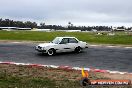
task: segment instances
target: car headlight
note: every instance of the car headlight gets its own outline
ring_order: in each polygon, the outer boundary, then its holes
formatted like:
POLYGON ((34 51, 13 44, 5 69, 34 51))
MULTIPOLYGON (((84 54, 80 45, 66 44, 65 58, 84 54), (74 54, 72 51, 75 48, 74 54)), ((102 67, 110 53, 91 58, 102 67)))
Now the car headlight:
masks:
POLYGON ((42 49, 42 47, 41 46, 37 46, 38 49, 42 49))

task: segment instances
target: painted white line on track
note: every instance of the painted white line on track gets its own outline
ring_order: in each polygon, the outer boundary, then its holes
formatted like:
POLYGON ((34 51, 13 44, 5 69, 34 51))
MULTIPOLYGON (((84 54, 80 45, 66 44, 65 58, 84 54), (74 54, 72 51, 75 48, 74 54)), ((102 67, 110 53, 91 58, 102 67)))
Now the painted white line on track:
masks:
POLYGON ((110 47, 110 48, 114 47, 118 47, 116 46, 107 46, 105 47, 110 47))
POLYGON ((132 47, 126 47, 124 48, 131 49, 132 47))
POLYGON ((130 48, 131 50, 132 47, 130 46, 131 47, 125 46, 118 46, 106 45, 90 45, 88 46, 95 47, 102 47, 115 48, 125 48, 129 49, 130 48))
POLYGON ((99 45, 88 45, 91 46, 101 46, 99 45))
POLYGON ((17 43, 15 44, 20 43, 22 42, 20 42, 11 42, 13 43, 17 43))

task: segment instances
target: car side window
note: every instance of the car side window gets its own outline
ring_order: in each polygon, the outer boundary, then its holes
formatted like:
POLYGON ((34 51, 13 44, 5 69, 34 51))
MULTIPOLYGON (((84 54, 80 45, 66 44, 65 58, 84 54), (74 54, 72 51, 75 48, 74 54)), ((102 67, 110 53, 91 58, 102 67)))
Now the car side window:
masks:
POLYGON ((68 39, 67 38, 63 38, 60 44, 64 44, 68 43, 68 39))
POLYGON ((70 38, 69 41, 69 43, 78 43, 78 41, 74 38, 70 38))

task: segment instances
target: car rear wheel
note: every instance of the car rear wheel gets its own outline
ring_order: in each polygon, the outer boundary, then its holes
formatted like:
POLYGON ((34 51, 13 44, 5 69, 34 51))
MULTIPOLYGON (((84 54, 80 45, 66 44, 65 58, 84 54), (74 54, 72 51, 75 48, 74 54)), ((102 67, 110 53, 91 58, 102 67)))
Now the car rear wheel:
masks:
POLYGON ((80 47, 76 47, 75 50, 76 53, 80 53, 82 50, 82 48, 80 47))
POLYGON ((55 50, 53 49, 49 49, 47 53, 50 57, 51 56, 55 55, 55 50))

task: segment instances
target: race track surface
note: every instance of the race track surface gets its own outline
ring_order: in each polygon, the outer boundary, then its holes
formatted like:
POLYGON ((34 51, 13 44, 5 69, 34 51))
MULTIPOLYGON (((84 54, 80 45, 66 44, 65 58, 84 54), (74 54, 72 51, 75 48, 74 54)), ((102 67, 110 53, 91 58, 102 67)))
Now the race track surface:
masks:
POLYGON ((22 63, 33 63, 49 65, 64 65, 80 67, 96 68, 110 70, 124 71, 128 72, 132 72, 132 48, 127 48, 121 47, 123 48, 115 47, 97 47, 91 46, 87 49, 81 53, 78 54, 74 53, 64 53, 58 54, 54 56, 50 56, 44 55, 35 51, 34 46, 35 48, 36 44, 12 43, 0 43, 0 61, 10 61, 22 63))

